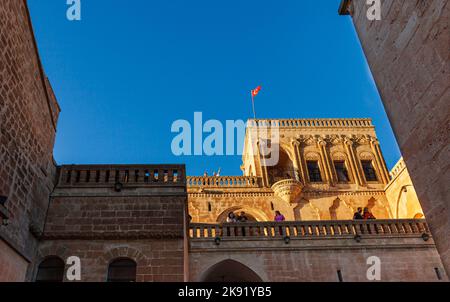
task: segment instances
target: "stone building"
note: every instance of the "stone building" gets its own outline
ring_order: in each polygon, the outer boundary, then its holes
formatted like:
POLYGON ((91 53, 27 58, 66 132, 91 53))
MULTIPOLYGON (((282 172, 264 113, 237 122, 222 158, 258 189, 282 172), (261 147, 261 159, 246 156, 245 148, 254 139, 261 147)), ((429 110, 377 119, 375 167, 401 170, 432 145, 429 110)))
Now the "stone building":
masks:
POLYGON ((291 120, 268 120, 248 121, 242 164, 243 176, 187 177, 189 213, 192 219, 189 230, 190 243, 189 258, 190 280, 201 281, 235 280, 250 281, 262 280, 275 281, 367 281, 365 273, 367 257, 378 255, 383 263, 385 280, 435 280, 439 274, 442 279, 443 270, 441 266, 429 267, 431 263, 439 264, 437 252, 428 249, 416 223, 422 221, 423 213, 403 161, 399 161, 389 176, 371 119, 295 119, 291 120), (252 150, 261 140, 274 138, 270 131, 263 131, 264 126, 276 130, 278 157, 277 165, 267 166, 267 158, 252 150), (372 223, 352 221, 353 215, 359 207, 368 208, 379 219, 372 223), (244 211, 251 222, 243 226, 224 223, 230 211, 238 214, 244 211), (277 209, 286 217, 286 223, 273 223, 277 209), (428 263, 414 259, 431 259, 428 263), (359 242, 359 235, 365 238, 359 242), (238 275, 234 271, 243 272, 238 275))
POLYGON ((80 260, 82 281, 368 281, 367 269, 375 258, 381 261, 381 281, 431 281, 448 279, 413 187, 405 164, 401 162, 388 174, 372 122, 367 119, 256 120, 248 123, 243 160, 243 176, 187 177, 184 165, 86 165, 58 166, 53 159, 53 147, 59 111, 58 104, 41 65, 25 0, 3 0, 0 6, 0 281, 71 281, 67 273, 74 255, 80 260), (230 212, 245 211, 250 219, 248 223, 234 224, 224 223, 226 215, 230 212), (266 165, 273 153, 263 155, 256 151, 262 143, 266 146, 277 147, 279 156, 276 166, 266 165), (368 207, 378 220, 351 220, 357 207, 368 207), (272 222, 275 209, 286 215, 286 222, 272 222), (272 130, 278 131, 279 142, 272 141, 272 130), (266 137, 262 129, 269 127, 266 137))
MULTIPOLYGON (((243 155, 243 177, 188 177, 189 209, 194 222, 224 222, 227 213, 232 210, 236 212, 243 210, 257 221, 269 221, 273 219, 275 209, 281 211, 287 220, 351 220, 358 207, 368 207, 378 219, 393 219, 392 210, 386 197, 385 188, 390 179, 372 123, 367 119, 300 119, 298 120, 280 120, 258 121, 261 125, 265 123, 275 126, 280 138, 275 150, 280 154, 276 165, 266 167, 257 156, 252 156, 251 147, 255 145, 257 126, 254 121, 249 122, 243 155)), ((416 198, 418 213, 422 213, 416 198)))

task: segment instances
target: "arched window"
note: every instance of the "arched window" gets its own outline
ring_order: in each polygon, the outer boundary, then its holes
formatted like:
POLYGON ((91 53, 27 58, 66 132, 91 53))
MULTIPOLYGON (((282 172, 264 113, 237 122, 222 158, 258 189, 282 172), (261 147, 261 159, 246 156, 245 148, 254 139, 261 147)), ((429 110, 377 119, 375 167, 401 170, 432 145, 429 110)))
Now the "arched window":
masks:
POLYGON ((108 275, 107 282, 136 282, 136 266, 137 268, 136 262, 131 259, 127 258, 116 259, 111 262, 108 268, 108 275))
POLYGON ((37 274, 36 278, 36 282, 63 282, 64 275, 65 265, 64 261, 60 258, 56 256, 51 256, 53 257, 49 257, 40 263, 37 274))

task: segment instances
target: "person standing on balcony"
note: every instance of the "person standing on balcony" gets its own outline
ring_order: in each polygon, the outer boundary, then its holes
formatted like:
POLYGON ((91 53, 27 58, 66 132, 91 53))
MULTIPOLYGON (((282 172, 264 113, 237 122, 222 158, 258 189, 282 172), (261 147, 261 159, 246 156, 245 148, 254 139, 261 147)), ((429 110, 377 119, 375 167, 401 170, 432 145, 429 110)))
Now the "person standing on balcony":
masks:
POLYGON ((238 220, 236 216, 233 212, 231 212, 228 214, 227 221, 226 219, 227 223, 236 223, 238 220))
POLYGON ((237 217, 238 222, 246 222, 248 221, 248 217, 247 217, 245 212, 243 210, 238 217, 238 219, 237 217))
POLYGON ((364 208, 363 219, 366 220, 372 220, 376 219, 374 215, 370 212, 368 208, 366 208, 368 207, 364 208))
POLYGON ((363 220, 364 218, 362 212, 362 208, 360 207, 358 208, 356 213, 354 213, 353 219, 356 220, 363 220))
POLYGON ((275 214, 275 219, 274 217, 275 222, 281 222, 285 221, 285 219, 284 215, 282 215, 280 211, 276 211, 275 214))

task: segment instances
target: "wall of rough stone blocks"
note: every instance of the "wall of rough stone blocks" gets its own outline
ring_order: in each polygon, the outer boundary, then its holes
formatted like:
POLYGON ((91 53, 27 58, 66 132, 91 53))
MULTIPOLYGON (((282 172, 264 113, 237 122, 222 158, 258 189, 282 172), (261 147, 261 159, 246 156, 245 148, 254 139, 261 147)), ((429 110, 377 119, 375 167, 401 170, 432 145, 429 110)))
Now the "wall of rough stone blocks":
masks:
POLYGON ((0 240, 0 282, 20 282, 24 280, 28 265, 28 262, 24 259, 15 251, 3 241, 0 240))
POLYGON ((184 282, 184 261, 183 240, 177 239, 149 239, 147 240, 94 240, 46 241, 41 244, 39 253, 40 257, 38 263, 48 256, 57 256, 66 261, 68 257, 75 256, 79 257, 81 261, 81 282, 103 282, 107 281, 108 264, 118 258, 129 258, 135 260, 137 267, 136 282, 184 282))
MULTIPOLYGON (((180 196, 111 196, 118 193, 111 193, 109 197, 89 196, 80 196, 74 193, 73 197, 52 197, 44 234, 40 247, 39 259, 35 261, 33 275, 36 275, 39 264, 47 256, 58 256, 65 260, 71 256, 80 257, 82 269, 82 281, 88 281, 101 282, 106 280, 108 264, 116 258, 127 257, 137 261, 137 281, 183 281, 185 253, 184 242, 184 218, 186 206, 186 197, 185 193, 180 196)), ((89 189, 83 189, 84 195, 89 195, 89 189)))
POLYGON ((382 0, 382 21, 369 21, 366 17, 367 8, 366 1, 352 0, 350 7, 353 21, 382 98, 386 110, 415 187, 436 242, 438 250, 448 272, 450 271, 450 188, 449 184, 450 178, 449 160, 450 156, 450 113, 449 109, 450 91, 450 31, 449 27, 450 13, 450 0, 444 0, 382 0))
POLYGON ((45 236, 55 237, 68 235, 73 236, 79 235, 92 237, 114 233, 123 236, 131 236, 138 233, 162 236, 168 235, 172 236, 183 237, 184 219, 184 213, 186 197, 158 196, 147 197, 143 196, 123 197, 52 197, 45 228, 45 236))
MULTIPOLYGON (((31 261, 35 254, 37 246, 37 241, 29 231, 29 226, 34 225, 37 229, 42 228, 50 194, 54 184, 55 166, 52 155, 59 109, 49 83, 45 77, 41 68, 25 1, 19 0, 2 0, 0 4, 0 195, 8 197, 6 207, 10 213, 9 226, 0 226, 0 242, 13 246, 16 253, 25 261, 31 261)), ((24 276, 26 267, 21 264, 17 266, 17 276, 24 276)))
POLYGON ((190 253, 190 281, 203 281, 206 273, 213 266, 225 260, 234 260, 246 266, 255 272, 263 281, 280 282, 339 282, 337 270, 340 270, 344 282, 368 282, 367 275, 368 268, 367 259, 372 256, 378 256, 381 261, 381 281, 395 282, 416 281, 424 282, 439 281, 435 268, 440 270, 442 280, 448 280, 438 254, 434 248, 403 248, 395 249, 391 248, 359 249, 313 249, 307 250, 277 249, 273 250, 257 249, 241 251, 238 247, 234 250, 207 252, 195 251, 190 253))

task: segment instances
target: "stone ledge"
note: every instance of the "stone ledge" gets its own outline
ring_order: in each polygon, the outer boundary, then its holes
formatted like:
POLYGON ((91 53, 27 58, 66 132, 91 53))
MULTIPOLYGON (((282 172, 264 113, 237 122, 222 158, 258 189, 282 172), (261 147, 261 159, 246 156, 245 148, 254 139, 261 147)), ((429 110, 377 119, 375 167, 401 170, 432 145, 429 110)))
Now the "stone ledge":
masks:
POLYGON ((178 232, 122 232, 124 233, 116 232, 106 232, 102 233, 86 232, 62 232, 44 233, 40 238, 40 240, 118 240, 127 239, 131 240, 148 239, 183 239, 184 237, 183 231, 178 232))
POLYGON ((433 239, 425 242, 421 237, 414 237, 380 238, 373 238, 363 237, 360 243, 356 242, 353 238, 323 238, 319 239, 315 238, 305 238, 299 239, 293 237, 287 245, 281 237, 279 240, 262 240, 234 241, 225 239, 221 241, 218 246, 213 239, 205 240, 194 240, 190 242, 190 252, 215 252, 244 251, 281 250, 285 251, 300 250, 346 250, 350 249, 354 250, 375 249, 400 249, 425 248, 434 249, 435 245, 433 239))

